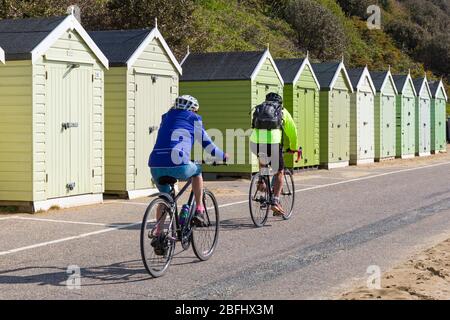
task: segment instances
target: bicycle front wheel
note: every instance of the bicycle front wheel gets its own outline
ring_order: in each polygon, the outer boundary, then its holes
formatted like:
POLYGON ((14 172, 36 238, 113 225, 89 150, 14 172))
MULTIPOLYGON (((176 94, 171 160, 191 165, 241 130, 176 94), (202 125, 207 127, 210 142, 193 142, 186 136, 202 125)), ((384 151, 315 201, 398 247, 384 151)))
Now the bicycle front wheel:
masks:
POLYGON ((176 232, 176 228, 175 217, 173 213, 169 202, 161 198, 157 198, 150 204, 145 213, 141 227, 140 243, 142 260, 146 269, 152 277, 157 278, 162 276, 167 270, 172 260, 174 254, 177 237, 176 232))
POLYGON ((270 207, 269 202, 269 183, 268 178, 263 176, 258 173, 253 176, 250 187, 249 196, 249 206, 251 218, 255 226, 259 228, 264 226, 268 219, 270 207))
POLYGON ((295 185, 293 176, 291 172, 287 170, 285 170, 283 187, 280 198, 280 202, 283 207, 284 208, 286 213, 282 216, 284 220, 289 220, 292 216, 294 208, 295 200, 295 185))
POLYGON ((213 254, 217 246, 219 237, 220 223, 219 209, 216 198, 212 192, 205 190, 203 197, 203 203, 205 210, 205 222, 206 226, 202 227, 194 227, 192 234, 192 244, 195 255, 202 261, 208 260, 213 254))

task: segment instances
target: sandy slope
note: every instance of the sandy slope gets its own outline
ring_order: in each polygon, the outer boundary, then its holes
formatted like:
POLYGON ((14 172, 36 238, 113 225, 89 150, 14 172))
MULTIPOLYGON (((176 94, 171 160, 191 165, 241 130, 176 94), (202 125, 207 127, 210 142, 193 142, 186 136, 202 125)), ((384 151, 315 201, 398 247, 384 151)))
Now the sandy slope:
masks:
POLYGON ((406 262, 383 275, 381 284, 382 290, 371 290, 362 287, 354 290, 343 295, 342 299, 348 300, 361 299, 381 299, 385 300, 400 299, 416 300, 433 299, 450 299, 450 239, 413 257, 406 262))

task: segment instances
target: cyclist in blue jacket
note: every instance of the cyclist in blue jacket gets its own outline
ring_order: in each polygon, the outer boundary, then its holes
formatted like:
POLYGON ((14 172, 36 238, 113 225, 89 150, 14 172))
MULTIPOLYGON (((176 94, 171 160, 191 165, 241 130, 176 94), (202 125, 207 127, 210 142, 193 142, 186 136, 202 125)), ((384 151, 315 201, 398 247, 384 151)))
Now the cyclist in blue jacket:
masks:
POLYGON ((155 146, 149 158, 149 165, 153 179, 160 192, 166 193, 170 193, 170 187, 166 185, 159 185, 158 182, 160 178, 165 176, 172 177, 178 180, 188 180, 193 176, 192 185, 196 203, 195 215, 193 219, 193 223, 198 226, 203 226, 205 209, 202 202, 203 186, 202 169, 200 164, 196 164, 191 161, 191 151, 195 141, 199 142, 213 157, 219 161, 225 161, 228 157, 221 149, 216 146, 208 135, 204 128, 201 117, 197 113, 199 109, 199 104, 196 98, 186 95, 177 98, 174 107, 170 109, 167 113, 163 115, 155 146))

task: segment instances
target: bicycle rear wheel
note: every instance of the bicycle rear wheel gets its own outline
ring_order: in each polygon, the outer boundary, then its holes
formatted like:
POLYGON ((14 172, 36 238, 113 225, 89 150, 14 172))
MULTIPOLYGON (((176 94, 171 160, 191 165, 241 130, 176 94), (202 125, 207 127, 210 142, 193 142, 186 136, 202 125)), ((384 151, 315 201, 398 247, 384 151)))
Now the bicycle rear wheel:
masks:
POLYGON ((282 216, 284 220, 289 220, 292 216, 294 208, 295 200, 295 185, 292 173, 288 170, 285 170, 284 176, 284 180, 282 192, 280 198, 280 202, 283 207, 284 208, 286 213, 282 216))
POLYGON ((259 228, 264 226, 268 219, 270 207, 269 202, 269 183, 268 178, 257 173, 253 176, 250 187, 249 196, 249 205, 251 218, 255 226, 259 228))
POLYGON ((173 213, 169 202, 162 198, 157 198, 150 204, 145 213, 141 227, 140 243, 142 260, 146 269, 152 277, 158 278, 162 276, 167 270, 172 260, 174 254, 177 236, 176 229, 175 217, 173 213))
POLYGON ((205 223, 208 225, 204 227, 194 227, 192 234, 192 244, 195 255, 202 261, 208 260, 213 254, 217 246, 219 237, 220 223, 219 209, 216 198, 212 192, 205 190, 203 197, 203 203, 205 210, 205 223))

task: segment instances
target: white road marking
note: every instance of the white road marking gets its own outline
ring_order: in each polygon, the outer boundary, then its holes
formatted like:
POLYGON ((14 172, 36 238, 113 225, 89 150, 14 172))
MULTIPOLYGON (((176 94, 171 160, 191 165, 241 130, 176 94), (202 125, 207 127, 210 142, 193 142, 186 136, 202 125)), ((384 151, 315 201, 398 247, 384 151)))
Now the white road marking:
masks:
POLYGON ((141 222, 135 223, 113 228, 104 229, 79 235, 60 239, 36 244, 0 252, 0 256, 3 256, 19 252, 37 248, 47 246, 64 242, 78 239, 85 238, 90 236, 102 234, 110 232, 128 228, 136 226, 141 224, 141 222))
POLYGON ((70 221, 62 220, 58 220, 41 218, 23 217, 14 216, 9 219, 22 220, 26 220, 44 222, 60 223, 71 224, 89 225, 96 226, 104 226, 102 227, 115 226, 112 224, 97 223, 87 222, 70 221))
POLYGON ((142 206, 146 206, 146 207, 150 204, 148 203, 134 202, 118 201, 116 202, 113 203, 125 204, 136 205, 142 206))
POLYGON ((12 218, 13 217, 2 217, 1 219, 0 217, 0 221, 4 220, 8 220, 12 218))
MULTIPOLYGON (((141 225, 141 221, 137 223, 135 223, 123 226, 99 230, 99 231, 92 232, 79 235, 37 244, 1 252, 0 251, 0 256, 8 255, 14 253, 60 243, 73 240, 84 238, 95 235, 102 234, 139 225, 141 225)), ((321 185, 308 188, 304 189, 297 190, 296 193, 303 192, 325 188, 343 184, 373 179, 380 177, 392 175, 401 173, 414 171, 446 165, 450 165, 450 162, 445 162, 431 165, 414 168, 406 169, 395 171, 364 177, 342 181, 325 185, 321 185)), ((231 203, 220 205, 219 208, 231 207, 236 205, 248 203, 248 199, 244 201, 231 203)), ((119 203, 138 205, 148 205, 144 203, 131 202, 121 202, 119 203)))

